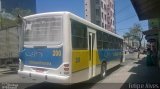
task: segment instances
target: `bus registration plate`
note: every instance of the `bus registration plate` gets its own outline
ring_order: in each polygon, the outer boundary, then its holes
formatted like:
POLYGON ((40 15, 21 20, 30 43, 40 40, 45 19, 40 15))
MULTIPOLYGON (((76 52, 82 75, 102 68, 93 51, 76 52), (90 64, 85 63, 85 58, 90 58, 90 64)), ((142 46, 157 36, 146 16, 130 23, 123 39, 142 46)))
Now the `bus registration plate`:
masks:
POLYGON ((46 70, 42 69, 39 69, 39 68, 35 70, 37 72, 42 73, 46 70))

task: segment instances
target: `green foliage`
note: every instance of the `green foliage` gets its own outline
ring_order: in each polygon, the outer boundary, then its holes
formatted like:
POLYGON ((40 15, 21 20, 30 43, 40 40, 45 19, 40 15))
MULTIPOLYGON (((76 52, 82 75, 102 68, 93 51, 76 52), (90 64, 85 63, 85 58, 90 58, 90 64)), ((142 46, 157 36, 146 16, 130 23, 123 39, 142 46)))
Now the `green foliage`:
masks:
POLYGON ((142 38, 142 34, 143 36, 142 32, 142 28, 140 24, 134 24, 133 27, 130 28, 128 33, 127 31, 123 36, 124 38, 128 38, 133 40, 140 41, 142 38))
POLYGON ((131 36, 132 35, 128 32, 127 32, 122 36, 125 38, 130 38, 131 36))
POLYGON ((0 24, 3 30, 3 28, 5 28, 9 27, 14 26, 17 24, 16 21, 8 19, 9 18, 1 18, 0 20, 0 24))
POLYGON ((13 9, 11 13, 13 14, 11 15, 14 15, 16 17, 19 15, 23 16, 22 17, 32 14, 31 10, 27 10, 29 9, 25 10, 27 9, 16 8, 14 9, 13 9))
POLYGON ((12 20, 8 18, 2 16, 2 11, 0 14, 1 14, 0 17, 1 15, 0 20, 0 29, 4 29, 8 27, 15 26, 22 23, 21 22, 20 18, 18 18, 18 15, 23 16, 21 17, 26 16, 32 14, 31 10, 26 10, 19 8, 15 8, 15 10, 14 8, 10 14, 14 16, 14 18, 17 18, 13 20, 12 20))
POLYGON ((134 24, 133 27, 130 28, 130 34, 133 40, 134 39, 138 41, 140 41, 142 38, 142 34, 143 36, 142 32, 142 28, 140 24, 134 24))
POLYGON ((21 19, 17 17, 19 16, 18 15, 22 16, 22 17, 33 14, 30 9, 29 11, 27 8, 27 10, 19 8, 15 8, 14 10, 13 8, 12 15, 16 17, 16 23, 19 24, 21 23, 21 19))
POLYGON ((132 26, 129 30, 129 32, 125 33, 124 38, 128 38, 128 43, 129 41, 129 39, 138 41, 139 42, 138 49, 138 57, 139 59, 140 51, 139 53, 142 43, 141 43, 143 39, 143 37, 142 28, 140 24, 134 24, 133 27, 132 26))

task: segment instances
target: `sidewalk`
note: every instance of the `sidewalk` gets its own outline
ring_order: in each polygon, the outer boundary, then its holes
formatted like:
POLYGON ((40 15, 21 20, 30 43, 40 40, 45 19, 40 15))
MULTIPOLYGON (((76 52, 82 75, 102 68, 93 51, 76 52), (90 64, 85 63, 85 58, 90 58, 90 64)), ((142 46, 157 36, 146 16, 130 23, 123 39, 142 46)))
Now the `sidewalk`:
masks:
MULTIPOLYGON (((156 84, 160 83, 160 69, 157 68, 153 66, 151 67, 146 66, 146 62, 145 55, 141 55, 141 59, 136 59, 131 62, 131 61, 126 65, 120 68, 108 76, 103 80, 98 83, 102 83, 107 85, 104 86, 111 89, 129 89, 129 85, 130 84, 135 84, 135 83, 137 84, 148 83, 152 84, 150 83, 158 83, 156 84)), ((134 89, 135 88, 130 88, 130 89, 134 89)), ((141 88, 144 89, 146 88, 141 88)))

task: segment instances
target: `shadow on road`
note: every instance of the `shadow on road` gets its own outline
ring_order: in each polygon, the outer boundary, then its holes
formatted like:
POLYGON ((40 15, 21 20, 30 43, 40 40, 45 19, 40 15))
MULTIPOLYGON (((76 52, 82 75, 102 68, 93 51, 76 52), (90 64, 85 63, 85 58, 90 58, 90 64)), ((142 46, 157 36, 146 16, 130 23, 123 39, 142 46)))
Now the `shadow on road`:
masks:
MULTIPOLYGON (((138 60, 140 61, 134 63, 134 64, 138 65, 134 67, 127 72, 131 72, 132 73, 125 83, 121 88, 122 89, 133 89, 138 87, 136 86, 142 86, 142 88, 140 89, 148 89, 145 87, 147 83, 148 84, 160 84, 160 71, 157 67, 153 66, 146 66, 146 59, 145 56, 142 60, 138 60), (135 86, 132 86, 133 85, 135 86)), ((160 88, 156 88, 154 89, 158 89, 160 88)), ((151 88, 147 88, 149 89, 151 88)))
MULTIPOLYGON (((30 86, 24 89, 89 89, 96 85, 98 82, 102 80, 99 76, 97 76, 93 78, 88 81, 83 82, 70 85, 63 85, 51 83, 45 83, 47 82, 43 83, 37 84, 30 86)), ((121 67, 121 65, 119 65, 107 71, 107 76, 106 77, 113 73, 113 72, 121 67)))

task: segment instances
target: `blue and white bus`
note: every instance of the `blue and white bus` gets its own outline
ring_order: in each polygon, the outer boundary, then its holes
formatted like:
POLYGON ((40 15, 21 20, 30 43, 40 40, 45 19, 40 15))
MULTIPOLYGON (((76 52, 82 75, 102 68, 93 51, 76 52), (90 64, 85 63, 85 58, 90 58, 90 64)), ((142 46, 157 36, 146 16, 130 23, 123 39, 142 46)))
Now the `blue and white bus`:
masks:
POLYGON ((76 83, 88 80, 100 74, 102 78, 106 76, 106 71, 111 68, 121 63, 123 56, 123 38, 118 35, 104 29, 96 25, 77 16, 69 12, 47 12, 49 13, 44 13, 27 16, 23 18, 24 22, 23 26, 24 30, 23 41, 24 43, 22 51, 20 53, 20 64, 18 72, 20 76, 24 78, 28 78, 41 81, 45 81, 55 83, 76 83))

